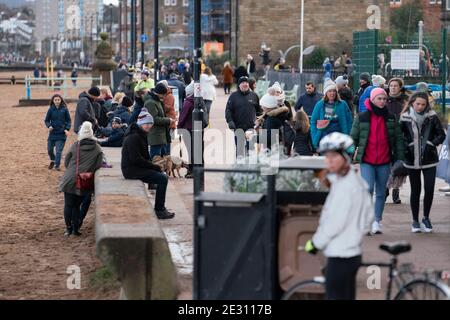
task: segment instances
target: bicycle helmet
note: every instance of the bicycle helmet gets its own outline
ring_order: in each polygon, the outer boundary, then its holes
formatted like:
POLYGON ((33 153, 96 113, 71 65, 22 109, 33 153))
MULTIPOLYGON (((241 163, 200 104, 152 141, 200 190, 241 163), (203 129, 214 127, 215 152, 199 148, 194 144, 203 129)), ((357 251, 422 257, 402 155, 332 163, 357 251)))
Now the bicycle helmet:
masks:
POLYGON ((354 153, 354 142, 352 138, 348 135, 337 132, 334 132, 324 137, 320 142, 319 147, 320 154, 323 154, 329 151, 333 151, 342 154, 346 159, 350 161, 350 155, 354 153))

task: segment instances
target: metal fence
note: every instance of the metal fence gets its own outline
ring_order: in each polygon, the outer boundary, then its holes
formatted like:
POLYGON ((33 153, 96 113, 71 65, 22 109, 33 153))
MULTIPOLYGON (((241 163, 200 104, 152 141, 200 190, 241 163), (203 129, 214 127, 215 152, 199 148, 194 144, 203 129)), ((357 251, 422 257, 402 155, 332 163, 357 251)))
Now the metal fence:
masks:
POLYGON ((56 91, 60 93, 65 98, 69 98, 71 93, 78 94, 80 91, 80 89, 87 89, 91 88, 93 82, 98 81, 102 87, 102 76, 98 77, 78 77, 74 78, 68 77, 59 77, 35 78, 32 76, 25 76, 25 83, 26 99, 31 101, 33 95, 38 92, 42 92, 46 94, 50 91, 56 91))

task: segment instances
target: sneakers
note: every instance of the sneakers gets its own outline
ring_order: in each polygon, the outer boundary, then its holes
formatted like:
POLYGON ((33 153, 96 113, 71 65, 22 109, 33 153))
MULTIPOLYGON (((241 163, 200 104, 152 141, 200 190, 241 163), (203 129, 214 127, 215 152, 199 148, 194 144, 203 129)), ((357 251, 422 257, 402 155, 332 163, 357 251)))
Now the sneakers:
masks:
POLYGON ((57 171, 61 171, 60 167, 55 167, 56 172, 57 171))
POLYGON ((431 233, 433 229, 431 222, 429 218, 424 217, 422 220, 423 228, 424 226, 424 231, 427 233, 431 233))
POLYGON ((82 235, 83 234, 78 231, 79 230, 74 230, 76 231, 73 231, 73 235, 77 236, 78 237, 82 235))
POLYGON ((70 237, 68 236, 72 235, 72 229, 71 228, 67 228, 64 234, 64 237, 70 237))
POLYGON ((399 189, 393 189, 392 195, 393 203, 396 204, 401 204, 401 200, 399 196, 399 189))
POLYGON ((421 227, 419 222, 417 221, 413 221, 411 229, 412 233, 421 233, 421 227))
POLYGON ((446 187, 444 187, 437 189, 441 192, 447 193, 450 192, 450 186, 446 187))
POLYGON ((53 161, 51 161, 48 167, 49 170, 53 169, 55 164, 55 162, 53 161))
POLYGON ((155 210, 155 211, 157 218, 161 220, 165 220, 174 218, 175 214, 169 211, 165 208, 162 210, 155 210))
POLYGON ((371 233, 374 234, 382 234, 382 226, 381 222, 375 221, 372 224, 371 233))
POLYGON ((193 177, 193 172, 192 171, 188 171, 186 175, 185 176, 186 179, 193 179, 194 175, 193 177))

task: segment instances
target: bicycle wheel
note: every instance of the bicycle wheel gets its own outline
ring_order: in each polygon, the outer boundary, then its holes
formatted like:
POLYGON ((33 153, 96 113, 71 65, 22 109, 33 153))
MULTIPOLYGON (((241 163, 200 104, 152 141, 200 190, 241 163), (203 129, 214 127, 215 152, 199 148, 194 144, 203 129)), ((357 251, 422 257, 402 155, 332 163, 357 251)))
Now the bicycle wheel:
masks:
POLYGON ((325 279, 322 277, 318 277, 311 280, 304 281, 297 284, 293 286, 288 290, 284 293, 281 299, 284 300, 325 300, 325 279))
POLYGON ((450 300, 450 289, 445 284, 432 280, 422 279, 418 279, 410 282, 403 286, 397 294, 393 300, 450 300))

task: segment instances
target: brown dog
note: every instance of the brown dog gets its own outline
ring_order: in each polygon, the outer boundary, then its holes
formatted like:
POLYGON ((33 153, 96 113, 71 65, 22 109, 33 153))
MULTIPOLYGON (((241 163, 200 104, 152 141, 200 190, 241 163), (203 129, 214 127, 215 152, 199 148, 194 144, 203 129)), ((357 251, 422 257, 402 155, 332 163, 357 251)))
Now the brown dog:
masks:
POLYGON ((171 159, 172 166, 170 171, 169 176, 171 175, 176 178, 175 171, 178 173, 178 177, 181 178, 180 171, 181 168, 189 169, 189 165, 180 158, 178 157, 172 156, 171 159))

